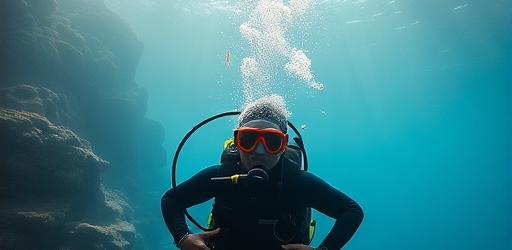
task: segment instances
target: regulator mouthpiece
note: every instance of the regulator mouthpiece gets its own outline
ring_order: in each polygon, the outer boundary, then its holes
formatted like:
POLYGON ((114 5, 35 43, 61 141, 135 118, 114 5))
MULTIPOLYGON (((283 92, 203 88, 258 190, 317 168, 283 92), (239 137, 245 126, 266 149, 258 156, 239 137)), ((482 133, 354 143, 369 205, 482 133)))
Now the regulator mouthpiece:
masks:
POLYGON ((266 167, 262 165, 257 165, 252 168, 252 169, 248 171, 247 178, 248 185, 252 187, 263 187, 268 181, 269 177, 266 170, 266 167))

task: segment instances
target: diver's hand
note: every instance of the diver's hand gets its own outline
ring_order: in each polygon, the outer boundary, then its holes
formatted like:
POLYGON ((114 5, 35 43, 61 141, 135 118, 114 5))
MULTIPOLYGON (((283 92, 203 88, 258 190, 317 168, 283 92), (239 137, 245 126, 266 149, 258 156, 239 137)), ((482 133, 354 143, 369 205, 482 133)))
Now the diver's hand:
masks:
POLYGON ((184 240, 181 243, 178 247, 183 250, 209 250, 211 249, 207 247, 205 243, 209 238, 217 234, 220 230, 220 228, 215 229, 215 230, 197 234, 191 234, 184 240))
POLYGON ((299 250, 313 250, 315 249, 311 247, 306 245, 300 244, 285 244, 287 245, 282 245, 283 250, 284 249, 299 250))

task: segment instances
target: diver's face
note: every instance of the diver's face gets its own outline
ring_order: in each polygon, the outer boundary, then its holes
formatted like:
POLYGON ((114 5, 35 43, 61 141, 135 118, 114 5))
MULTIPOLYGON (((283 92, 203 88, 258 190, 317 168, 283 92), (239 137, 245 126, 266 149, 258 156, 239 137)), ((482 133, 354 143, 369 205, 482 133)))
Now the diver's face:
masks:
MULTIPOLYGON (((241 150, 239 150, 242 165, 248 170, 252 169, 255 165, 262 165, 269 169, 273 168, 277 163, 281 155, 284 151, 284 149, 278 153, 274 154, 270 154, 265 148, 262 141, 260 140, 252 152, 244 152, 241 150)), ((240 128, 256 128, 261 129, 272 128, 276 129, 280 131, 279 126, 273 123, 263 120, 254 120, 245 124, 240 128)))

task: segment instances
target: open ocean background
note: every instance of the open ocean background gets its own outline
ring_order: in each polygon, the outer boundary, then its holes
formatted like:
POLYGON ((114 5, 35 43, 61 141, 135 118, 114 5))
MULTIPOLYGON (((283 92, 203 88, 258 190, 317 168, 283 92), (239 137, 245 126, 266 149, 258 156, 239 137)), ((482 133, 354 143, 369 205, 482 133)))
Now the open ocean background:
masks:
MULTIPOLYGON (((282 67, 271 68, 272 82, 264 91, 284 96, 291 114, 290 121, 298 127, 306 124, 306 129, 301 131, 309 158, 310 170, 357 201, 365 212, 365 220, 356 234, 344 249, 512 249, 512 3, 508 0, 442 0, 420 1, 392 0, 310 1, 303 15, 293 17, 294 23, 274 25, 281 30, 288 45, 303 51, 312 64, 309 69, 315 82, 324 84, 322 91, 309 87, 308 81, 288 75, 282 67)), ((262 91, 257 78, 244 83, 241 67, 243 59, 251 56, 251 48, 240 32, 240 25, 248 21, 251 4, 282 1, 105 0, 107 6, 127 21, 145 46, 136 77, 138 85, 149 90, 149 108, 146 116, 163 124, 166 130, 165 146, 168 152, 168 167, 161 170, 161 178, 153 180, 154 188, 163 194, 170 186, 170 164, 179 141, 197 123, 215 114, 240 108, 249 96, 242 92, 262 91), (230 66, 226 65, 226 51, 230 51, 230 66)), ((235 125, 234 117, 214 121, 193 135, 181 153, 178 166, 178 180, 182 181, 201 169, 219 161, 223 141, 229 137, 235 125)), ((312 246, 317 246, 331 228, 334 221, 316 212, 317 233, 312 246)), ((155 238, 168 249, 174 249, 171 237, 162 220, 161 224, 154 225, 155 238)), ((204 204, 190 210, 193 216, 204 225, 211 205, 204 204)), ((159 203, 154 203, 155 210, 159 210, 159 203)))

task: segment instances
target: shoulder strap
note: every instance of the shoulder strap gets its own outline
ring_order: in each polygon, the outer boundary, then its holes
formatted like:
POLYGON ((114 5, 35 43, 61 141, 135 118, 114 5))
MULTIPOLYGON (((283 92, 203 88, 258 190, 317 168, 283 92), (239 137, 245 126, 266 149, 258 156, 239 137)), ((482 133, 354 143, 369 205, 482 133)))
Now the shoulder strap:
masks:
POLYGON ((285 153, 285 159, 287 159, 288 163, 284 162, 286 163, 284 164, 293 165, 293 170, 296 171, 295 167, 298 167, 299 170, 303 169, 303 162, 302 155, 301 151, 299 147, 295 145, 288 145, 286 150, 285 153))
POLYGON ((229 139, 224 142, 224 150, 223 150, 221 155, 220 162, 221 164, 228 163, 237 163, 240 159, 239 151, 238 150, 234 142, 233 138, 229 139))
POLYGON ((296 229, 296 234, 292 241, 307 245, 311 243, 314 233, 314 224, 316 223, 313 219, 312 221, 311 208, 299 206, 296 197, 300 197, 301 194, 299 190, 300 188, 299 178, 302 173, 308 169, 305 169, 302 152, 298 146, 293 145, 289 145, 285 155, 283 168, 282 189, 281 188, 282 210, 283 216, 290 219, 296 229))

